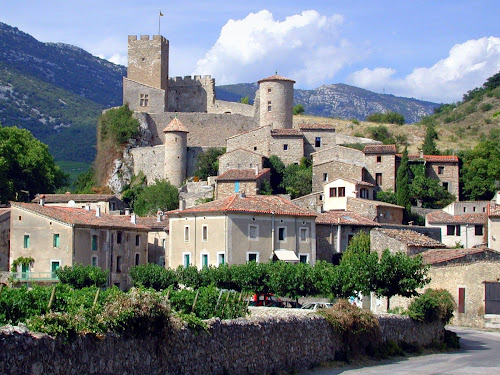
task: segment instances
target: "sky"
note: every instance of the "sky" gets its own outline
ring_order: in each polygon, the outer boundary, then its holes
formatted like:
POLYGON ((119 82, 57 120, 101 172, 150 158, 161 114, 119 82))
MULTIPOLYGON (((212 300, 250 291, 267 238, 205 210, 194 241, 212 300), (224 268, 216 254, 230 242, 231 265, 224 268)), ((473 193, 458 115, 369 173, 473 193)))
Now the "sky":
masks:
POLYGON ((63 42, 80 47, 95 55, 123 65, 127 64, 127 35, 152 35, 158 33, 159 10, 163 12, 160 31, 170 42, 170 76, 200 75, 211 74, 217 85, 253 82, 276 73, 294 79, 296 88, 311 89, 325 84, 344 83, 377 92, 445 103, 460 100, 465 92, 482 84, 487 78, 500 71, 500 7, 498 1, 451 0, 353 0, 349 1, 327 0, 268 0, 238 1, 185 0, 179 1, 131 0, 45 0, 0 0, 0 21, 16 27, 43 42, 63 42))

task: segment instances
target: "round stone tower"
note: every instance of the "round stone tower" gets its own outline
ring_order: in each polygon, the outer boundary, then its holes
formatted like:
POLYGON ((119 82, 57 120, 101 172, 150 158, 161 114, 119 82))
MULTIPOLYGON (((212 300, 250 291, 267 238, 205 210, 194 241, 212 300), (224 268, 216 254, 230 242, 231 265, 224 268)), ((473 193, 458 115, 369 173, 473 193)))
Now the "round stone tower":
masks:
POLYGON ((271 124, 273 129, 279 129, 292 128, 293 122, 293 96, 294 90, 293 86, 295 82, 291 79, 280 76, 276 74, 258 81, 259 85, 260 107, 260 126, 263 126, 271 124))
POLYGON ((169 180, 171 184, 177 187, 181 186, 186 178, 187 164, 187 138, 188 130, 176 116, 163 131, 164 132, 165 166, 165 177, 169 180))

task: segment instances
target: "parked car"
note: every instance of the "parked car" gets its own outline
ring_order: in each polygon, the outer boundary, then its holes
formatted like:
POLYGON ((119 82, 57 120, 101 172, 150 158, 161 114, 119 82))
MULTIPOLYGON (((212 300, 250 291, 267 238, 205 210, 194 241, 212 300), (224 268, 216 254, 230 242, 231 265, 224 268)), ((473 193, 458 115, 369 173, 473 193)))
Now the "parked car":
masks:
POLYGON ((271 293, 264 293, 260 294, 254 294, 250 301, 249 306, 255 306, 276 307, 284 307, 284 305, 282 301, 271 293))
POLYGON ((310 310, 315 311, 319 309, 325 308, 329 308, 333 306, 333 304, 332 303, 324 302, 309 302, 311 303, 307 303, 302 306, 301 309, 306 309, 310 310))

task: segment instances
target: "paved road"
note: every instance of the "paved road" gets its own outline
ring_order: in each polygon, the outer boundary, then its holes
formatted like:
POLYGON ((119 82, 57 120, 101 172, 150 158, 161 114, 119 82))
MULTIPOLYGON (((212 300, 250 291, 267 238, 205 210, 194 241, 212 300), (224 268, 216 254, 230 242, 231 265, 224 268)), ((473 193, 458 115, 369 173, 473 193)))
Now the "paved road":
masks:
POLYGON ((461 374, 474 375, 478 374, 485 375, 500 375, 500 332, 491 332, 475 330, 463 328, 454 327, 450 329, 455 332, 461 337, 461 341, 462 348, 458 351, 450 353, 434 354, 408 358, 399 358, 395 360, 384 361, 362 367, 344 367, 325 369, 326 368, 318 369, 303 373, 303 375, 328 375, 341 374, 350 375, 361 374, 365 375, 378 374, 391 374, 395 375, 406 374, 418 375, 423 374, 461 374))

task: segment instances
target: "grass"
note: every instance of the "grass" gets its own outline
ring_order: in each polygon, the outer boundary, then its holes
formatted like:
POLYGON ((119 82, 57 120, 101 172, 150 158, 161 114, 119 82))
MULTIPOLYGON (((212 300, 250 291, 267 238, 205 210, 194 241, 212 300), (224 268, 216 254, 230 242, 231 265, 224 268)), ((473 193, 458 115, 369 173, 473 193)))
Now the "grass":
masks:
POLYGON ((91 165, 92 164, 84 162, 66 161, 56 161, 56 165, 59 166, 62 171, 70 175, 70 182, 74 181, 77 176, 78 175, 90 169, 91 165))

